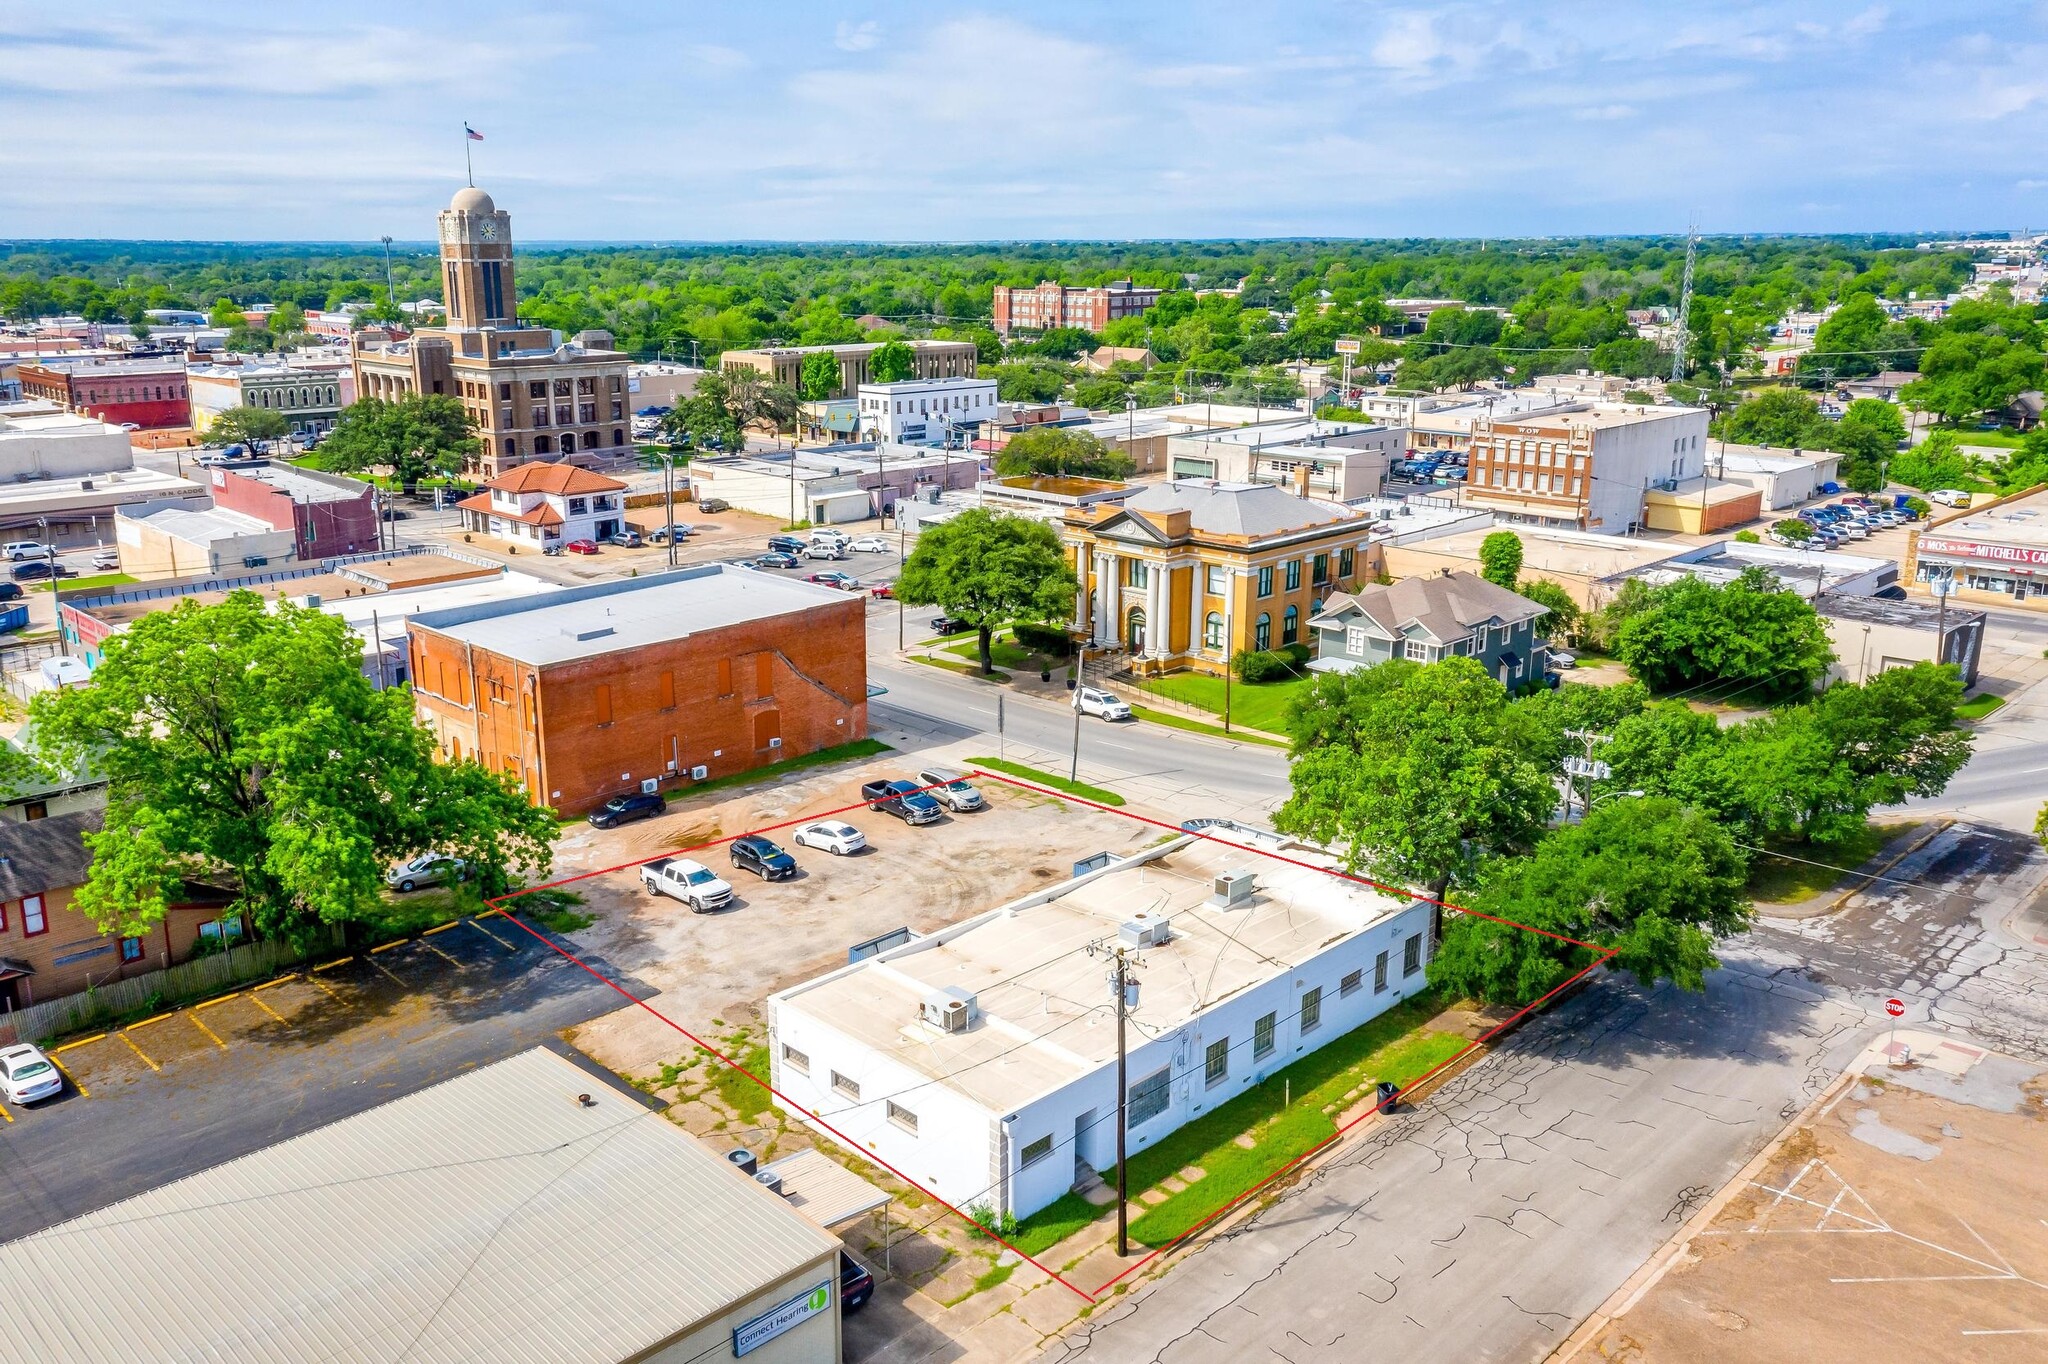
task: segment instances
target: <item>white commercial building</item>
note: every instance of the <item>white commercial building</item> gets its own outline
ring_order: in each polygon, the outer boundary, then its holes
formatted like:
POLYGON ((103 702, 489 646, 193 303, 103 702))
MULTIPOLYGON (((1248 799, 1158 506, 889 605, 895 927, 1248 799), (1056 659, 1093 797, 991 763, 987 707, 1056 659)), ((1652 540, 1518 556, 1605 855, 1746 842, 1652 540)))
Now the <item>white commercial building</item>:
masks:
POLYGON ((229 571, 296 561, 296 536, 292 528, 277 529, 269 523, 236 510, 215 506, 210 499, 194 500, 172 498, 119 509, 114 526, 122 572, 137 579, 218 574, 229 571))
POLYGON ((993 422, 997 412, 997 385, 995 380, 959 377, 859 384, 856 394, 860 432, 865 441, 939 443, 958 430, 993 422))
POLYGON ((134 463, 128 434, 118 427, 88 416, 69 412, 53 402, 34 400, 0 405, 0 483, 56 478, 76 478, 131 469, 134 463))
POLYGON ((1172 435, 1167 441, 1168 469, 1173 478, 1210 478, 1223 482, 1280 484, 1301 493, 1346 502, 1378 496, 1384 489, 1386 471, 1405 451, 1407 430, 1386 425, 1328 421, 1291 413, 1275 414, 1256 424, 1172 435))
POLYGON ((1838 482, 1841 456, 1833 452, 1734 445, 1714 442, 1707 463, 1725 480, 1757 489, 1762 495, 1762 506, 1765 512, 1790 508, 1823 495, 1827 486, 1838 482))
POLYGON ((1704 475, 1709 413, 1705 409, 1673 406, 1576 402, 1561 411, 1484 416, 1473 422, 1463 498, 1467 504, 1493 511, 1503 522, 1631 536, 1647 525, 1652 490, 1671 491, 1704 475))
POLYGON ((774 1086, 799 1113, 960 1207, 986 1203, 998 1215, 1027 1216, 1116 1159, 1116 1025, 1103 945, 1131 946, 1137 995, 1128 1023, 1128 1150, 1144 1148, 1423 988, 1431 906, 1331 874, 1332 857, 1265 831, 1230 825, 1183 836, 770 997, 769 1023, 774 1086))

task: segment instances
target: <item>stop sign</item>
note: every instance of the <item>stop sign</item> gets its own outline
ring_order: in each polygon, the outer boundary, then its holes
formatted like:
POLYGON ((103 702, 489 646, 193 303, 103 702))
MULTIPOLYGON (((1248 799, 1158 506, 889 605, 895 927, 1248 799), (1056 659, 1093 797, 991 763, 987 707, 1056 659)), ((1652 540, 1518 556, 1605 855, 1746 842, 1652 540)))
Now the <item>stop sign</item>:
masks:
POLYGON ((1905 1010, 1904 1002, 1897 998, 1891 998, 1886 1001, 1885 1010, 1891 1017, 1896 1018, 1902 1015, 1905 1010))

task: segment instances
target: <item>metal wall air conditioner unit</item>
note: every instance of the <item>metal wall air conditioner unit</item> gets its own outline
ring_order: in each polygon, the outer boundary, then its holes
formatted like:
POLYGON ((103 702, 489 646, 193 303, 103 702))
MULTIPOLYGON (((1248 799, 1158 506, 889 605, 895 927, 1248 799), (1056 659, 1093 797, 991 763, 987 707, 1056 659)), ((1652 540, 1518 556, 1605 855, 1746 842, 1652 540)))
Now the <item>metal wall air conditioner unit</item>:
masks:
POLYGON ((781 1176, 766 1170, 758 1170, 753 1177, 756 1182, 779 1196, 783 1193, 781 1176))
POLYGON ((1256 886, 1256 874, 1248 870, 1240 869, 1217 874, 1213 880, 1211 904, 1220 908, 1234 908, 1247 906, 1253 903, 1256 886))
POLYGON ((783 740, 779 737, 771 737, 767 746, 771 749, 780 749, 783 745, 783 740))
POLYGON ((969 1030, 979 1018, 978 1000, 973 993, 957 986, 947 986, 925 997, 921 1002, 921 1020, 948 1033, 963 1033, 969 1030))
POLYGON ((643 794, 656 794, 659 789, 659 778, 649 778, 641 780, 640 789, 643 794))
POLYGON ((1119 936, 1122 945, 1133 947, 1150 947, 1166 944, 1171 938, 1171 921, 1167 918, 1142 914, 1120 925, 1119 936))
POLYGON ((703 780, 708 778, 708 765, 693 765, 688 772, 692 780, 703 780))

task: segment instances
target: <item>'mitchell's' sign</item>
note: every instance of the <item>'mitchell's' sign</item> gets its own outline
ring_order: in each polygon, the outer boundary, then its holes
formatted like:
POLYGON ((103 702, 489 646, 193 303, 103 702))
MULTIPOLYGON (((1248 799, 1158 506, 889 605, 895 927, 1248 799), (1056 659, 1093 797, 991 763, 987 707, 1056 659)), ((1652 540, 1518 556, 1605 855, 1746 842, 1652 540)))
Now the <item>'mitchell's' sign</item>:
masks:
POLYGON ((1920 552, 1972 558, 1988 561, 2048 567, 2048 548, 2028 548, 1935 538, 1923 536, 1920 542, 1920 552))

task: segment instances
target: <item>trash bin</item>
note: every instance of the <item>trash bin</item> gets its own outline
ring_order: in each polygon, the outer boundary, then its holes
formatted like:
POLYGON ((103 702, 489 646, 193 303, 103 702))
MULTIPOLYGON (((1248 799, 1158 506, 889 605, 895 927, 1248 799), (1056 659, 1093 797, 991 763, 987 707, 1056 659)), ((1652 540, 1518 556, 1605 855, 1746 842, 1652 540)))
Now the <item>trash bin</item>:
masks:
POLYGON ((1393 1113, 1398 1105, 1399 1088, 1393 1082, 1382 1081, 1377 1084, 1375 1108, 1379 1113, 1393 1113))
POLYGON ((1040 674, 1042 683, 1051 681, 1051 669, 1042 669, 1040 674))

